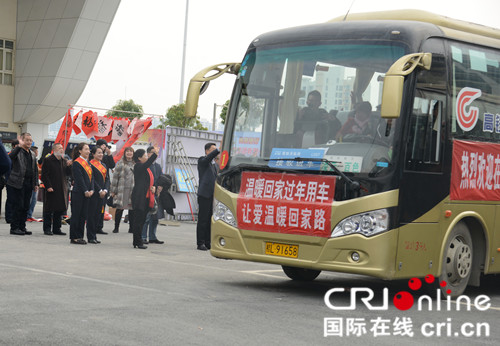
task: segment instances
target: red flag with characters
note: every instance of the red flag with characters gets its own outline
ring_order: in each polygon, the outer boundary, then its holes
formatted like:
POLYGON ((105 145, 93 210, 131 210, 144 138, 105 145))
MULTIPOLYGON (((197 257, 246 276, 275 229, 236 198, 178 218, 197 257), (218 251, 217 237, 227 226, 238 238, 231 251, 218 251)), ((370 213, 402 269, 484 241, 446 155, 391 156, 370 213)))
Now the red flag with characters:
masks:
MULTIPOLYGON (((148 118, 146 119, 135 119, 131 124, 131 126, 133 122, 135 126, 134 126, 131 132, 132 134, 127 141, 122 147, 119 152, 114 155, 114 161, 116 162, 122 158, 125 148, 133 145, 138 139, 152 124, 152 118, 148 118)), ((130 131, 130 126, 129 129, 130 131)))
POLYGON ((81 129, 86 135, 89 138, 93 136, 94 132, 97 132, 98 128, 98 121, 97 114, 91 111, 88 111, 83 114, 82 118, 82 122, 81 129))
POLYGON ((97 121, 98 121, 97 131, 93 133, 93 135, 96 139, 103 138, 107 138, 111 131, 112 131, 113 119, 105 116, 99 116, 97 121))
POLYGON ((67 112, 65 116, 55 141, 55 143, 59 143, 63 145, 64 149, 66 149, 68 143, 73 129, 73 120, 72 113, 73 109, 71 107, 67 112))
POLYGON ((125 142, 128 138, 128 134, 129 120, 127 119, 115 119, 113 125, 113 127, 111 139, 114 141, 124 140, 125 142))
POLYGON ((82 123, 83 113, 81 109, 77 114, 74 115, 73 120, 73 130, 77 135, 81 133, 81 129, 82 123))

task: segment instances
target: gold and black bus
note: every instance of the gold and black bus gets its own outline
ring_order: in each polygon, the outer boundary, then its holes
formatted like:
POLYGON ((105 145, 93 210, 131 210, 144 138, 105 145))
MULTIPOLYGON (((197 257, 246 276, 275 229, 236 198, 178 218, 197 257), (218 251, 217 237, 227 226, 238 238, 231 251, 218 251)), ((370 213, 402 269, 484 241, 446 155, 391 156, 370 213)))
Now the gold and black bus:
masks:
POLYGON ((241 63, 220 64, 203 70, 191 80, 186 105, 187 116, 195 116, 199 93, 209 81, 225 73, 236 74, 236 80, 228 109, 215 192, 211 254, 216 257, 279 264, 290 279, 313 280, 322 270, 369 275, 389 280, 434 275, 447 284, 442 291, 453 296, 460 295, 468 285, 479 286, 481 274, 499 273, 500 267, 500 30, 420 11, 397 11, 353 14, 321 24, 286 29, 263 34, 252 41, 241 63))

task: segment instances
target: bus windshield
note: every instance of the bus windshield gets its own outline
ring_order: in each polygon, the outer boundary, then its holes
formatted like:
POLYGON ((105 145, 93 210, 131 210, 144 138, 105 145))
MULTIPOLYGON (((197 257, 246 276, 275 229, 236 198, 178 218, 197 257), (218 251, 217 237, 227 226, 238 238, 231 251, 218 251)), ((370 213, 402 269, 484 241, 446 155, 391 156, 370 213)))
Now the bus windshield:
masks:
MULTIPOLYGON (((388 120, 380 118, 380 107, 384 74, 397 59, 406 54, 407 48, 400 43, 384 41, 356 42, 350 43, 344 41, 340 43, 309 42, 305 45, 271 47, 267 46, 252 48, 245 57, 239 72, 225 136, 226 148, 229 152, 229 166, 244 164, 258 164, 299 170, 306 166, 307 162, 293 162, 296 157, 315 157, 331 161, 340 171, 354 173, 369 173, 390 166, 396 125, 396 120, 388 120)), ((322 164, 315 169, 330 170, 328 165, 322 164)))

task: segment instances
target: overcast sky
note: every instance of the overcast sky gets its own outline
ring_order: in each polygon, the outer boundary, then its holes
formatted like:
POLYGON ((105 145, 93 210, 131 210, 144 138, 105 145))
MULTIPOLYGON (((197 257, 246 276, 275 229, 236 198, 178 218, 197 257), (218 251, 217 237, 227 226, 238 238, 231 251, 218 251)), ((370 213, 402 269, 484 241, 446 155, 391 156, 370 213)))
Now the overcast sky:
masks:
MULTIPOLYGON (((500 0, 476 0, 469 3, 449 0, 422 0, 410 3, 398 0, 340 0, 308 0, 304 1, 284 0, 189 0, 189 11, 185 79, 183 95, 184 99, 190 78, 197 72, 210 65, 226 62, 240 62, 250 42, 258 35, 276 29, 323 22, 336 17, 345 15, 352 3, 351 13, 413 8, 425 10, 455 18, 494 27, 500 28, 500 0)), ((132 99, 143 107, 145 113, 164 114, 170 106, 179 103, 181 70, 186 0, 167 1, 163 0, 122 0, 86 88, 77 104, 91 107, 110 108, 120 99, 132 99)), ((198 113, 203 119, 212 120, 213 104, 223 104, 230 96, 234 80, 234 75, 226 75, 212 82, 207 92, 200 97, 198 113)))

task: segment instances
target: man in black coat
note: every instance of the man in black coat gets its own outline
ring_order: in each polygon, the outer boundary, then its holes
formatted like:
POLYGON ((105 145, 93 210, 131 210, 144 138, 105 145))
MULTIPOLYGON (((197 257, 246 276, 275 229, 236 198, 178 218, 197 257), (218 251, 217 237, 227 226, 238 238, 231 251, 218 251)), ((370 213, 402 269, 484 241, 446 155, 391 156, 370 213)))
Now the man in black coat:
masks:
POLYGON ((39 182, 38 181, 38 168, 35 155, 30 149, 32 142, 32 136, 28 133, 22 133, 19 142, 19 146, 15 148, 10 152, 9 156, 12 162, 12 169, 7 184, 11 188, 12 194, 13 216, 10 229, 10 234, 17 235, 30 235, 33 233, 26 230, 26 223, 27 213, 30 206, 32 194, 33 190, 38 191, 39 182))
POLYGON ((62 215, 66 212, 68 205, 68 190, 67 177, 72 175, 71 167, 72 161, 64 159, 64 149, 61 144, 55 143, 52 147, 53 153, 43 160, 41 178, 45 188, 43 204, 43 230, 45 235, 67 235, 61 229, 61 221, 62 215))
POLYGON ((205 146, 205 156, 201 156, 198 160, 199 186, 198 187, 198 202, 199 206, 197 228, 197 250, 205 251, 211 248, 211 220, 213 209, 213 201, 214 189, 217 173, 217 169, 214 160, 219 154, 219 151, 216 147, 216 143, 207 143, 205 146))
MULTIPOLYGON (((7 182, 9 178, 11 170, 11 162, 10 157, 8 157, 9 167, 5 173, 4 174, 4 178, 3 182, 5 186, 6 190, 5 213, 5 218, 6 222, 10 224, 12 221, 13 216, 14 212, 14 207, 12 203, 13 193, 13 189, 11 186, 7 185, 7 182)), ((19 141, 16 139, 11 142, 11 151, 19 145, 19 141)))

